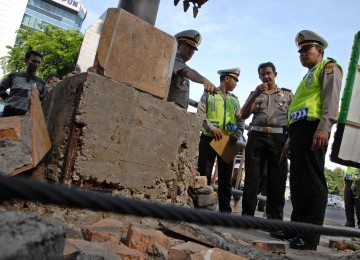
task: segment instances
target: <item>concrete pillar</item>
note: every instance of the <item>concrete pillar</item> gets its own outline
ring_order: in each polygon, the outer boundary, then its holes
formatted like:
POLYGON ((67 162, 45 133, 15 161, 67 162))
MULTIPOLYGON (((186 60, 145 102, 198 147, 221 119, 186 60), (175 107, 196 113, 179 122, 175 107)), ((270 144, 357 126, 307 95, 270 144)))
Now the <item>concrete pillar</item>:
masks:
POLYGON ((134 15, 153 25, 155 25, 160 0, 120 0, 117 8, 121 8, 134 15))

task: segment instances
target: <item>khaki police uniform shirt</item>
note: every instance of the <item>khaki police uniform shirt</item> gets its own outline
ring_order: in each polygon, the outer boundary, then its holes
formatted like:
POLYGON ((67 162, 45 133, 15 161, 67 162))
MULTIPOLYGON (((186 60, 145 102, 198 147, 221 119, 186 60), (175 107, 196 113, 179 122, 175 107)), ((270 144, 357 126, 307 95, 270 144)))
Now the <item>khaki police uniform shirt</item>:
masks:
POLYGON ((185 63, 179 54, 178 54, 175 59, 171 81, 169 92, 168 96, 167 101, 174 102, 181 107, 186 109, 188 107, 189 97, 189 88, 190 84, 189 79, 186 78, 178 74, 179 71, 185 68, 189 68, 185 63))
POLYGON ((340 98, 341 84, 342 78, 343 76, 340 68, 336 64, 331 68, 325 69, 322 71, 321 80, 322 95, 323 109, 323 113, 318 126, 317 129, 326 131, 330 132, 333 124, 335 124, 337 120, 338 116, 339 102, 340 98))
MULTIPOLYGON (((293 93, 289 90, 287 90, 276 87, 275 91, 271 94, 267 91, 265 91, 258 96, 255 100, 254 107, 252 112, 253 116, 251 124, 253 126, 263 126, 278 127, 282 127, 287 125, 287 111, 290 103, 293 97, 293 93)), ((253 94, 253 90, 249 96, 246 102, 247 103, 253 94)))

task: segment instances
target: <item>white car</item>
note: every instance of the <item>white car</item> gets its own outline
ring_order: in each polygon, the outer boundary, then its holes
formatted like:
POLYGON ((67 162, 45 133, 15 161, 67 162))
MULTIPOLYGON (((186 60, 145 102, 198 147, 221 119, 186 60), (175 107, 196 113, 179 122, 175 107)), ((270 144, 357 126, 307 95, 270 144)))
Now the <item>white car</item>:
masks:
POLYGON ((341 196, 329 194, 328 196, 328 200, 327 205, 330 206, 334 207, 335 208, 339 208, 343 209, 345 208, 345 204, 341 196))

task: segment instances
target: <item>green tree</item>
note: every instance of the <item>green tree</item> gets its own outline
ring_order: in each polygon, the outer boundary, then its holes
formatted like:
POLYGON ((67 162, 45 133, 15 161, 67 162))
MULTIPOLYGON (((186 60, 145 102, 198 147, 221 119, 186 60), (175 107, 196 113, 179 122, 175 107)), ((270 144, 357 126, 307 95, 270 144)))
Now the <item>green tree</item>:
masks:
POLYGON ((328 187, 329 194, 334 194, 342 196, 344 195, 344 176, 345 170, 339 167, 337 167, 333 170, 332 170, 325 168, 325 175, 328 187))
POLYGON ((8 55, 0 58, 0 65, 5 73, 22 70, 25 68, 24 57, 26 52, 31 49, 38 51, 44 55, 38 74, 41 78, 45 79, 47 75, 54 73, 59 75, 61 78, 70 72, 74 70, 83 39, 83 35, 79 32, 74 30, 66 30, 58 28, 52 25, 47 25, 42 28, 42 31, 37 31, 26 26, 18 30, 17 41, 17 45, 13 47, 7 46, 9 50, 8 55))

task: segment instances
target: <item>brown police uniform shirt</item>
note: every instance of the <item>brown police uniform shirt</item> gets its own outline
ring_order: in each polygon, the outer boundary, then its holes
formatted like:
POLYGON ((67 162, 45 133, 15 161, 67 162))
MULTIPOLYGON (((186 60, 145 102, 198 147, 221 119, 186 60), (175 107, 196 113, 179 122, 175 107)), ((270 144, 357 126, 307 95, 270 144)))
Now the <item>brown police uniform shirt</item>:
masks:
POLYGON ((185 63, 181 57, 180 55, 177 55, 175 59, 171 81, 169 92, 168 96, 167 101, 172 101, 174 102, 181 107, 186 109, 188 107, 189 99, 189 89, 190 83, 189 79, 186 78, 180 75, 179 74, 178 72, 185 68, 189 68, 185 63))
MULTIPOLYGON (((293 94, 290 90, 276 87, 275 91, 270 94, 269 92, 265 91, 261 94, 255 99, 254 108, 252 112, 253 116, 251 124, 253 126, 263 126, 278 127, 282 127, 287 125, 287 111, 290 103, 293 97, 293 94)), ((253 94, 253 90, 249 96, 246 102, 247 103, 253 94)))
POLYGON ((331 132, 332 125, 336 123, 338 117, 339 101, 340 99, 341 83, 343 75, 341 70, 335 63, 331 63, 326 66, 322 72, 321 79, 322 96, 323 108, 323 113, 318 126, 317 129, 326 131, 331 132))

